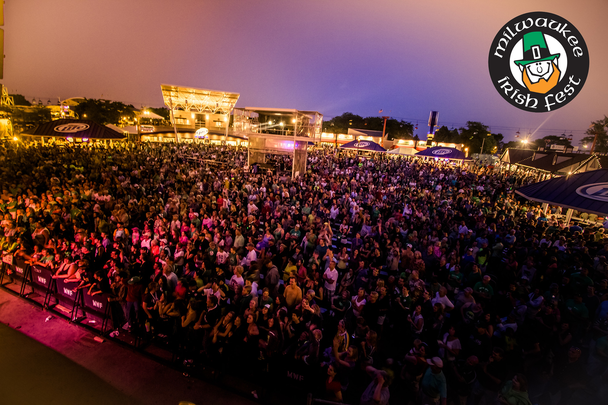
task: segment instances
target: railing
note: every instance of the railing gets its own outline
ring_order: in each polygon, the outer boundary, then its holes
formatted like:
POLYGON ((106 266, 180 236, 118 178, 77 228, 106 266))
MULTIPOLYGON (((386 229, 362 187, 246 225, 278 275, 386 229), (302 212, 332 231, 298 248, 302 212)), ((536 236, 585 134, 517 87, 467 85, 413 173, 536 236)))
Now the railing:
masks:
MULTIPOLYGON (((156 340, 159 332, 147 332, 143 325, 137 325, 132 332, 120 330, 120 336, 110 334, 111 308, 106 295, 89 295, 83 290, 72 290, 78 283, 65 283, 63 279, 53 279, 51 270, 38 266, 31 266, 22 260, 9 255, 3 255, 3 260, 0 264, 0 289, 24 299, 71 323, 83 327, 97 335, 95 339, 108 339, 136 350, 140 353, 165 365, 179 370, 188 375, 193 372, 181 362, 186 358, 186 349, 178 333, 165 337, 163 341, 156 340)), ((259 362, 248 366, 260 367, 256 376, 242 376, 237 364, 227 363, 217 364, 204 362, 199 365, 204 368, 198 371, 196 376, 228 390, 238 390, 255 385, 259 394, 289 396, 295 391, 302 394, 300 402, 291 400, 295 404, 304 404, 305 395, 313 389, 314 376, 319 371, 297 360, 285 358, 278 354, 274 362, 263 364, 259 362), (260 374, 268 375, 262 381, 272 381, 281 380, 285 391, 277 392, 276 387, 266 387, 265 383, 255 382, 260 374), (220 380, 218 375, 223 375, 224 369, 229 364, 236 368, 226 370, 225 377, 220 380), (210 376, 201 370, 215 370, 210 376)), ((244 395, 251 395, 250 391, 240 391, 244 395)))

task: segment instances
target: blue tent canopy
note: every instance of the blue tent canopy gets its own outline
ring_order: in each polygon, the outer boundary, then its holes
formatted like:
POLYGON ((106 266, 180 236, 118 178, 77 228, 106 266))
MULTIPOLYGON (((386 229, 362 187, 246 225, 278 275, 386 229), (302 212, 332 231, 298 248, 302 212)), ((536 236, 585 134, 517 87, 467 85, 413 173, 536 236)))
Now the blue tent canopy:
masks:
POLYGON ((600 169, 567 176, 555 178, 541 182, 521 187, 514 192, 530 200, 553 205, 558 205, 562 207, 599 215, 601 216, 608 215, 608 169, 600 169))
POLYGON ((422 157, 426 157, 446 159, 465 160, 465 154, 457 149, 453 148, 445 147, 437 146, 439 147, 431 147, 417 153, 416 156, 422 157))
POLYGON ((376 143, 372 141, 357 141, 355 140, 340 146, 340 148, 357 150, 373 152, 386 152, 386 149, 376 143))

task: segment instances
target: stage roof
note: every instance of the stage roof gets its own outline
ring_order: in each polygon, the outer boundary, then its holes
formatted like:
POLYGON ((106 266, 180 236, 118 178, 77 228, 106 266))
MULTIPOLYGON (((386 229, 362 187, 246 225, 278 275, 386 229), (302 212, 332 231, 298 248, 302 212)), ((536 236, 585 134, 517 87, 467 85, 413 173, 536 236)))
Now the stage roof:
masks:
POLYGON ((322 116, 322 114, 317 111, 306 110, 302 110, 283 108, 254 107, 247 107, 241 108, 239 110, 252 112, 266 116, 270 116, 274 115, 278 116, 289 115, 287 116, 300 115, 309 115, 312 119, 314 115, 315 116, 322 116))
POLYGON ((162 84, 161 87, 164 102, 167 107, 174 110, 178 110, 202 112, 207 112, 215 114, 230 114, 239 98, 241 94, 228 92, 194 88, 162 84))
POLYGON ((534 201, 556 205, 602 216, 608 215, 608 169, 600 169, 562 177, 555 178, 541 182, 521 187, 515 190, 516 193, 526 198, 534 201))

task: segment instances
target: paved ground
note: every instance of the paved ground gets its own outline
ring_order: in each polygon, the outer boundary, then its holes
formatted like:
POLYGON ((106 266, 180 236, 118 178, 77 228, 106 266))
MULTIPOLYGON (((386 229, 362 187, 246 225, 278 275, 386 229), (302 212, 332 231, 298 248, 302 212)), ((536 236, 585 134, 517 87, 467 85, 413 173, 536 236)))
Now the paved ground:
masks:
POLYGON ((167 367, 132 350, 110 341, 101 343, 94 340, 95 335, 82 328, 55 316, 47 321, 51 313, 44 311, 39 307, 0 289, 0 366, 2 370, 0 381, 0 403, 13 405, 30 404, 95 405, 99 404, 126 405, 136 404, 155 405, 177 404, 181 401, 189 401, 198 404, 223 404, 248 405, 254 402, 242 396, 200 380, 184 377, 181 372, 167 367))

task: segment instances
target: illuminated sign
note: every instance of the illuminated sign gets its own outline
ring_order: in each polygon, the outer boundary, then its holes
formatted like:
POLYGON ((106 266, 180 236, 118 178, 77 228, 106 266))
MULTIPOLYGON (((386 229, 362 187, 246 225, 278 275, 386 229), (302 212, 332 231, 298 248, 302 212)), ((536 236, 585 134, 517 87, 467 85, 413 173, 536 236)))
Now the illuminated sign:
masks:
POLYGON ((576 193, 581 196, 589 199, 601 201, 608 202, 608 183, 594 183, 583 186, 576 189, 576 193))
POLYGON ((195 133, 195 137, 198 138, 208 138, 208 134, 209 130, 206 128, 199 128, 195 133))
POLYGON ((294 142, 292 141, 281 141, 268 139, 267 141, 266 139, 266 146, 271 148, 287 150, 293 150, 294 148, 294 142))
POLYGON ((449 149, 439 149, 432 151, 432 154, 435 155, 446 155, 451 153, 452 151, 449 149))
POLYGON ((78 123, 67 123, 69 124, 64 124, 56 126, 54 129, 55 132, 64 133, 74 133, 86 130, 90 127, 88 124, 78 123))

